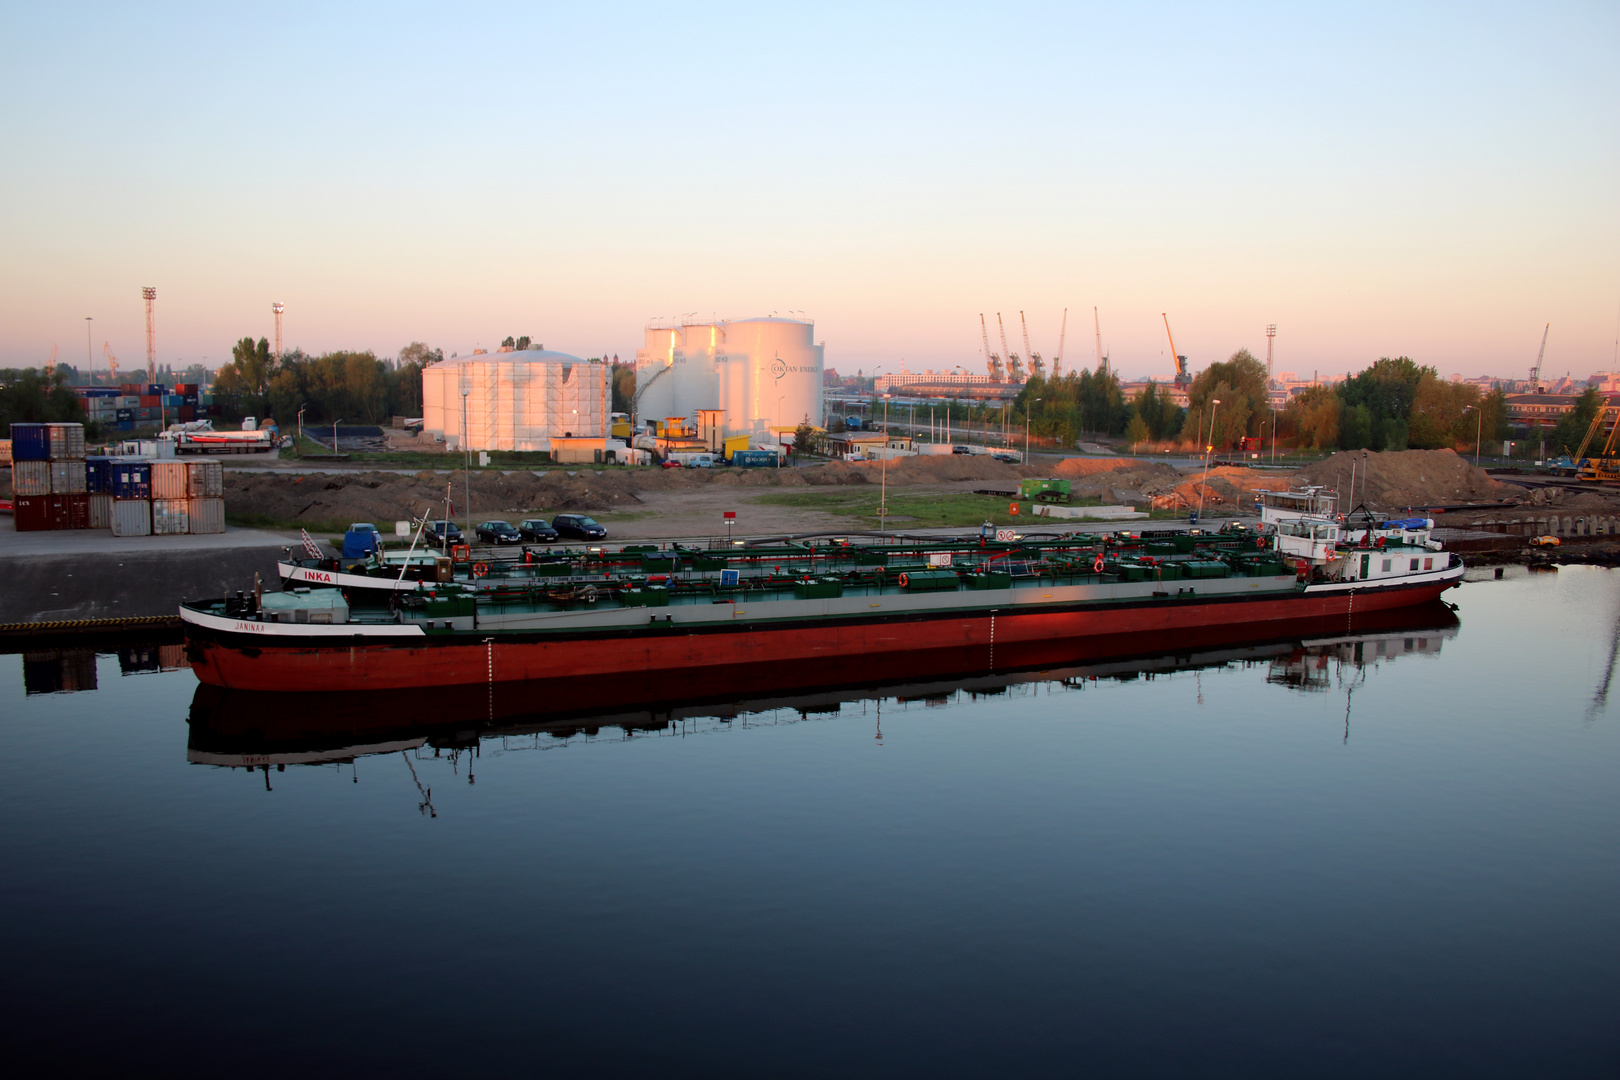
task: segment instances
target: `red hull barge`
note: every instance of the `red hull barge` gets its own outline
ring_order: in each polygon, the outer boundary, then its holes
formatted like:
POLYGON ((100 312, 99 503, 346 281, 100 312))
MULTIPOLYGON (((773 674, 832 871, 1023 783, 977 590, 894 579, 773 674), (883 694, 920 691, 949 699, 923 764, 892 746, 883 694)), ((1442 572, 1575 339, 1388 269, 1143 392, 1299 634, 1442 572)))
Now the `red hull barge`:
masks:
POLYGON ((1176 637, 1190 644, 1253 634, 1262 623, 1270 636, 1285 635, 1291 627, 1342 618, 1349 633, 1358 617, 1431 603, 1462 578, 1460 562, 1444 572, 1379 587, 1287 587, 1252 594, 1157 596, 1072 603, 1008 600, 1005 606, 816 617, 804 614, 778 620, 678 622, 673 615, 639 613, 640 625, 534 630, 507 628, 426 629, 416 625, 305 626, 255 623, 183 607, 189 659, 201 682, 218 687, 265 691, 356 691, 559 681, 679 673, 686 678, 709 669, 877 658, 945 650, 968 670, 997 670, 996 650, 1022 652, 1032 645, 1060 643, 1064 652, 1084 657, 1091 641, 1096 655, 1119 655, 1176 637))

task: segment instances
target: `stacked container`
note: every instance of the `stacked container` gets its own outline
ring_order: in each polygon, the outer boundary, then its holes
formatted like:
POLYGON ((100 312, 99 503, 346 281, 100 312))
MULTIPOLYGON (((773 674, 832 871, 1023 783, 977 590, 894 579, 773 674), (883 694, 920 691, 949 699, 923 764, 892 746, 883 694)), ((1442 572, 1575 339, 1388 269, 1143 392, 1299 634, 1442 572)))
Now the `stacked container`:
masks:
POLYGON ((15 524, 17 531, 28 531, 89 528, 90 521, 83 426, 79 424, 15 424, 10 425, 15 524))
POLYGON ((223 469, 221 462, 208 460, 195 460, 184 463, 188 473, 188 529, 192 534, 220 533, 224 531, 223 469))
POLYGON ((151 462, 134 459, 114 459, 109 466, 109 492, 112 497, 109 526, 114 536, 143 536, 152 534, 151 493, 151 462))
POLYGON ((188 533, 189 462, 171 459, 152 462, 150 466, 152 509, 152 530, 154 535, 174 535, 188 533))

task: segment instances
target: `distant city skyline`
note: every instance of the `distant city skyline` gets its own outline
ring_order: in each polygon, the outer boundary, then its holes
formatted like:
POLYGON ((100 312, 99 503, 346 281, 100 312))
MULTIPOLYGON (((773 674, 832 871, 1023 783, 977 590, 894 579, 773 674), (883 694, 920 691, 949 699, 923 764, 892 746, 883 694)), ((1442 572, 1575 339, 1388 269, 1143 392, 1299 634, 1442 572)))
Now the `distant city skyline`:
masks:
POLYGON ((1341 373, 1396 354, 1463 376, 1526 377, 1548 322, 1547 378, 1620 369, 1620 127, 1616 5, 1571 2, 1542 7, 1385 4, 1335 10, 1253 5, 930 7, 825 6, 815 9, 613 7, 162 9, 37 5, 7 13, 0 191, 11 211, 0 226, 0 367, 37 366, 50 358, 102 368, 104 341, 128 372, 146 363, 141 286, 156 286, 158 362, 219 366, 242 335, 275 339, 271 302, 285 302, 285 348, 397 351, 415 339, 462 355, 522 333, 565 353, 633 357, 648 319, 696 307, 723 317, 803 308, 839 371, 983 365, 978 317, 1003 313, 1012 350, 1022 353, 1021 309, 1035 348, 1051 361, 1067 307, 1066 367, 1095 364, 1094 305, 1114 368, 1126 377, 1171 375, 1162 311, 1195 371, 1244 347, 1264 359, 1266 324, 1277 323, 1276 369, 1341 373))

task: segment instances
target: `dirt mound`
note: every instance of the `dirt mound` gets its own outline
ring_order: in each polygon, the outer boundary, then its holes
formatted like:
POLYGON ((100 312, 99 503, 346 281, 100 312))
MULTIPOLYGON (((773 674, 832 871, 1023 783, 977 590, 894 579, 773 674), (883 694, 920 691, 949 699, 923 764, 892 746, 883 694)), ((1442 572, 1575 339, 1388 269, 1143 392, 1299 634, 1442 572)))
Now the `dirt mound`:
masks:
MULTIPOLYGON (((1025 475, 1052 475, 1045 469, 1025 469, 982 454, 952 455, 921 455, 890 460, 887 466, 888 482, 892 484, 934 484, 967 481, 992 481, 1014 485, 1025 475)), ((871 482, 876 482, 876 476, 883 468, 883 462, 843 463, 863 470, 871 482)))
POLYGON ((1071 457, 1062 461, 1048 474, 1060 478, 1073 478, 1090 476, 1101 473, 1110 473, 1121 469, 1137 467, 1140 463, 1134 459, 1120 458, 1093 458, 1071 457))
POLYGON ((1518 488, 1494 480, 1451 449, 1390 452, 1352 451, 1340 452, 1292 476, 1290 483, 1295 486, 1314 485, 1337 487, 1349 497, 1353 469, 1355 478, 1354 502, 1381 509, 1452 503, 1495 501, 1521 494, 1518 488))
POLYGON ((467 482, 461 475, 423 472, 414 475, 382 472, 289 475, 274 473, 244 473, 225 471, 226 512, 234 516, 260 516, 279 521, 338 523, 367 520, 380 525, 422 514, 442 515, 447 491, 459 517, 464 515, 469 482, 474 515, 517 517, 545 510, 605 510, 641 504, 626 473, 556 470, 543 474, 476 472, 467 482))

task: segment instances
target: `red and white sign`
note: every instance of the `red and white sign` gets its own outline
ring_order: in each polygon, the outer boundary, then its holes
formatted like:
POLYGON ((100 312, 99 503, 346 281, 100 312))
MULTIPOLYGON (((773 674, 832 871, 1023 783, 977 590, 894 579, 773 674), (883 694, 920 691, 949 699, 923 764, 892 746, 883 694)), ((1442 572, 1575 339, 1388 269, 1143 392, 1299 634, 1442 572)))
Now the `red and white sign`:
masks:
POLYGON ((736 511, 725 511, 723 515, 724 519, 730 521, 736 518, 736 511))
POLYGON ((995 538, 997 542, 1012 542, 1016 540, 1016 532, 1012 529, 997 529, 995 538))

